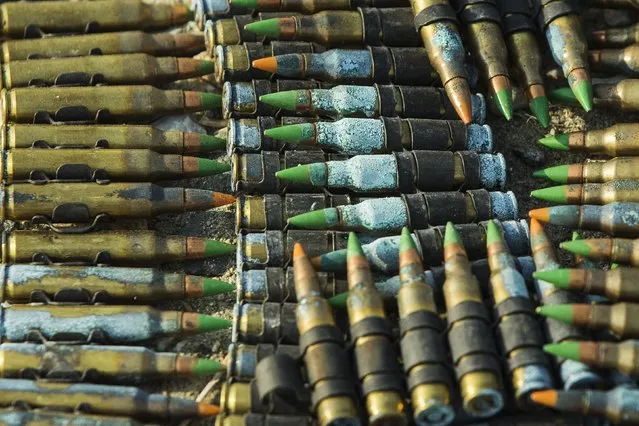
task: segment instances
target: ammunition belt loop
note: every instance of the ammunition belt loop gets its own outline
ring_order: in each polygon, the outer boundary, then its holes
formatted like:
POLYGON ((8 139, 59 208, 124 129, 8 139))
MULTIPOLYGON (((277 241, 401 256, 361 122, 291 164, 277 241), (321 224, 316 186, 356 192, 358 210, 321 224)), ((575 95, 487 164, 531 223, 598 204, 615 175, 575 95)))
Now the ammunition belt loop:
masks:
POLYGON ((447 311, 446 315, 449 331, 453 324, 459 320, 472 319, 478 319, 490 325, 490 319, 483 304, 473 301, 467 301, 456 305, 447 311))
MULTIPOLYGON (((510 355, 514 350, 533 353, 536 351, 541 353, 541 347, 545 342, 539 326, 533 316, 524 314, 516 314, 506 318, 498 324, 496 333, 499 338, 498 340, 502 354, 506 357, 510 359, 510 355)), ((525 356, 518 356, 518 366, 529 364, 535 364, 539 363, 539 357, 533 357, 526 363, 527 360, 525 356)))
POLYGON ((342 345, 344 342, 343 338, 339 331, 335 326, 327 325, 321 325, 313 328, 300 336, 298 345, 300 349, 300 354, 302 358, 306 354, 306 350, 312 345, 325 342, 330 342, 342 345))
POLYGON ((398 187, 401 193, 412 193, 416 191, 416 183, 418 174, 412 152, 405 151, 407 152, 393 152, 396 162, 398 187))
POLYGON ((426 328, 431 329, 439 333, 443 332, 443 325, 441 319, 433 312, 422 310, 411 313, 411 314, 400 319, 400 336, 404 336, 408 332, 417 329, 426 328))
POLYGON ((392 329, 389 323, 385 318, 377 317, 369 317, 363 319, 350 327, 350 337, 353 344, 361 337, 373 335, 379 335, 384 336, 391 340, 393 337, 392 329))
POLYGON ((550 368, 550 364, 548 358, 540 347, 529 347, 527 350, 521 351, 511 358, 507 359, 506 363, 509 370, 511 372, 518 368, 530 365, 538 365, 550 368))
POLYGON ((388 83, 390 74, 393 62, 393 58, 390 49, 384 46, 368 46, 367 48, 371 56, 373 64, 373 77, 375 82, 380 83, 388 83))
POLYGON ((448 361, 446 346, 443 341, 443 337, 438 331, 431 328, 420 328, 407 332, 402 338, 400 344, 403 361, 404 372, 409 372, 416 366, 424 364, 435 364, 446 365, 448 361))
POLYGON ((389 85, 383 85, 375 84, 374 87, 376 88, 378 96, 379 111, 381 116, 387 116, 392 117, 397 116, 396 106, 397 104, 397 94, 395 90, 395 86, 389 85))
MULTIPOLYGON (((483 218, 489 218, 493 216, 493 209, 492 200, 488 191, 484 189, 477 189, 475 190, 470 190, 466 192, 471 201, 476 214, 475 215, 476 218, 482 218, 479 220, 483 220, 483 218)), ((500 225, 503 222, 499 222, 500 225)))
POLYGON ((528 0, 499 0, 499 7, 502 19, 504 35, 507 36, 513 33, 519 32, 530 31, 536 33, 537 29, 534 22, 534 13, 528 0))
POLYGON ((263 405, 269 405, 277 399, 283 401, 288 405, 292 405, 302 407, 305 403, 309 401, 309 396, 304 384, 301 371, 296 360, 287 355, 275 353, 261 360, 256 366, 254 383, 259 399, 263 405))
POLYGON ((452 378, 447 366, 443 365, 424 365, 418 370, 410 373, 407 377, 407 386, 410 393, 416 387, 423 384, 436 383, 444 384, 450 389, 452 389, 452 378))
POLYGON ((404 390, 404 384, 403 375, 400 370, 396 351, 393 342, 387 338, 383 337, 379 339, 368 340, 354 346, 354 355, 356 360, 357 372, 358 377, 362 384, 362 392, 365 396, 374 391, 394 391, 402 394, 404 390))
POLYGON ((385 135, 384 133, 385 140, 385 144, 388 150, 392 152, 401 152, 405 150, 401 142, 401 123, 402 119, 394 117, 381 117, 384 127, 385 135))
POLYGON ((457 8, 457 12, 460 17, 461 21, 467 24, 477 22, 488 21, 496 23, 501 27, 502 23, 496 2, 496 0, 454 0, 453 2, 457 8))
POLYGON ((522 297, 512 297, 505 300, 494 307, 494 314, 497 319, 510 315, 517 314, 521 314, 532 315, 534 311, 533 305, 530 299, 522 297))
POLYGON ((368 45, 381 45, 383 38, 383 30, 381 17, 378 8, 363 8, 359 7, 358 10, 362 17, 364 37, 363 42, 368 45))
POLYGON ((544 30, 552 21, 560 17, 568 15, 579 14, 578 10, 571 2, 564 0, 540 0, 540 5, 537 14, 538 26, 544 30))
POLYGON ((449 3, 444 4, 440 4, 427 7, 423 9, 415 15, 414 24, 416 31, 419 32, 422 27, 433 23, 445 21, 451 22, 459 26, 459 22, 456 13, 449 3))

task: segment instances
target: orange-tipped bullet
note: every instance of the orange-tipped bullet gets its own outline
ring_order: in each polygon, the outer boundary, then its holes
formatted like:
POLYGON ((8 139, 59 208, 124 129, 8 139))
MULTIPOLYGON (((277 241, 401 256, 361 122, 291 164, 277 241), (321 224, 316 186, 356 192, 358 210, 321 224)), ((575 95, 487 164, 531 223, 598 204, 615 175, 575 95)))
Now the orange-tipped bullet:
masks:
POLYGON ((278 67, 277 60, 275 56, 270 56, 272 57, 268 57, 257 59, 252 62, 252 67, 267 72, 272 73, 276 73, 278 67))

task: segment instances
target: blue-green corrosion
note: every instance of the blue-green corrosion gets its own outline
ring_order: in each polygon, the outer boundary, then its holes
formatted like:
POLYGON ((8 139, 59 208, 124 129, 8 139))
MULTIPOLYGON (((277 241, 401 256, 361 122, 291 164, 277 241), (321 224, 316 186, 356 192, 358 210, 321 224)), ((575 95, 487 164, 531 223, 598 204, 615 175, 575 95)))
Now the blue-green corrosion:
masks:
POLYGON ((235 114, 248 111, 255 111, 257 107, 257 101, 255 92, 251 82, 227 82, 223 84, 222 95, 222 110, 224 118, 229 118, 235 114))
POLYGON ((483 187, 487 189, 500 189, 505 186, 507 178, 507 169, 505 159, 501 153, 496 154, 479 154, 480 166, 480 179, 483 187))
MULTIPOLYGON (((371 53, 367 50, 356 50, 334 49, 318 54, 306 54, 306 78, 316 78, 322 80, 330 80, 334 82, 354 82, 364 80, 370 80, 373 76, 373 65, 371 53)), ((279 68, 279 57, 278 59, 278 70, 279 68)))
POLYGON ((509 221, 517 219, 518 215, 518 205, 516 197, 512 191, 504 192, 499 192, 495 191, 493 192, 489 192, 491 212, 493 218, 502 221, 509 221))
POLYGON ((319 122, 315 124, 317 145, 349 155, 354 155, 371 154, 383 151, 385 147, 385 130, 382 120, 376 119, 348 118, 344 118, 334 122, 319 122))
POLYGON ((371 118, 377 116, 378 106, 378 97, 376 88, 371 86, 357 86, 341 85, 330 89, 314 89, 310 91, 311 95, 311 102, 316 113, 340 117, 362 116, 371 118))
POLYGON ((262 136, 256 120, 246 119, 229 119, 228 124, 228 128, 227 145, 228 155, 232 155, 235 151, 246 152, 259 152, 262 148, 262 136))
POLYGON ((384 192, 397 190, 399 184, 398 179, 397 161, 393 154, 387 155, 360 155, 344 161, 330 161, 326 163, 328 171, 327 182, 329 188, 347 188, 354 191, 369 192, 384 192))
POLYGON ((467 139, 466 148, 471 151, 489 153, 493 151, 493 135, 491 127, 488 125, 471 124, 467 126, 467 139))
POLYGON ((363 231, 389 233, 390 232, 399 232, 402 228, 408 224, 408 213, 404 201, 398 197, 391 197, 387 198, 379 198, 367 200, 354 205, 349 205, 339 206, 335 209, 328 210, 336 210, 339 218, 339 226, 340 230, 351 231, 363 231))

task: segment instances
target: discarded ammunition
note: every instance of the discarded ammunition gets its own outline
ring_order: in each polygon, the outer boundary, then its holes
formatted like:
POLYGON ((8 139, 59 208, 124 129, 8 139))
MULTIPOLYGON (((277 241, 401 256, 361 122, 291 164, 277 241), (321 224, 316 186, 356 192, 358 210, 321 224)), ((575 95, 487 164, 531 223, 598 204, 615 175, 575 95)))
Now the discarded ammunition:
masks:
POLYGON ((290 426, 294 425, 299 426, 316 426, 317 422, 315 418, 310 416, 294 415, 281 415, 254 413, 247 413, 242 415, 234 414, 228 414, 221 413, 216 416, 215 426, 290 426))
POLYGON ((635 44, 622 49, 615 49, 593 50, 589 50, 589 61, 591 68, 594 72, 608 73, 618 75, 618 74, 633 77, 639 76, 639 45, 635 44))
POLYGON ((121 417, 97 415, 80 414, 76 412, 72 413, 57 412, 48 410, 32 409, 27 410, 15 408, 0 409, 0 424, 8 426, 18 425, 25 426, 40 426, 60 424, 73 424, 73 422, 79 423, 85 426, 99 426, 107 424, 110 426, 143 426, 143 423, 128 417, 121 417))
POLYGON ((306 374, 312 394, 312 401, 311 411, 316 415, 321 426, 339 424, 356 426, 360 424, 356 403, 357 397, 351 375, 347 354, 343 345, 343 337, 334 320, 331 307, 319 292, 319 280, 301 244, 295 244, 293 258, 295 290, 299 301, 296 311, 296 321, 302 345, 300 352, 306 368, 306 374))
POLYGON ((618 370, 624 373, 635 376, 639 375, 639 365, 636 360, 639 359, 639 341, 635 340, 628 340, 621 342, 597 342, 593 341, 589 342, 566 342, 559 344, 545 345, 544 350, 550 354, 560 357, 575 360, 597 368, 602 368, 618 370))
POLYGON ((0 84, 5 88, 9 89, 18 87, 33 86, 73 85, 90 86, 99 84, 120 85, 137 85, 149 84, 154 85, 201 76, 213 73, 213 62, 188 58, 164 57, 159 58, 143 53, 136 54, 96 55, 80 57, 48 59, 34 59, 10 62, 3 64, 0 84))
POLYGON ((239 45, 246 42, 257 42, 261 43, 269 41, 272 38, 262 35, 258 35, 250 31, 246 30, 245 26, 251 23, 280 16, 289 16, 293 14, 289 12, 274 12, 268 13, 263 12, 256 14, 250 14, 234 15, 227 18, 211 20, 207 20, 204 26, 204 33, 206 48, 209 52, 213 51, 217 45, 239 45))
MULTIPOLYGON (((335 117, 365 117, 370 118, 383 116, 388 117, 454 119, 458 118, 454 108, 443 89, 417 86, 394 86, 390 85, 352 86, 341 85, 328 89, 313 89, 295 90, 287 92, 273 93, 259 97, 260 102, 267 104, 303 115, 313 115, 335 117)), ((486 105, 482 94, 472 95, 472 119, 465 121, 466 125, 472 122, 480 124, 484 124, 486 113, 486 105)))
POLYGON ((565 134, 560 134, 543 138, 537 142, 542 145, 552 149, 563 151, 583 152, 593 154, 600 154, 614 157, 624 155, 634 156, 639 154, 639 125, 635 123, 618 123, 606 129, 598 130, 583 131, 565 134))
POLYGON ((604 204, 618 202, 623 202, 632 203, 639 202, 639 181, 635 180, 615 180, 607 183, 595 183, 575 184, 551 187, 537 190, 531 192, 531 196, 540 199, 556 203, 575 204, 604 204))
POLYGON ((618 387, 608 392, 588 390, 584 391, 560 391, 550 390, 537 392, 530 397, 537 403, 562 412, 580 413, 586 416, 592 415, 606 418, 615 424, 637 424, 639 421, 639 409, 636 402, 639 397, 639 390, 622 387, 618 387))
POLYGON ((491 192, 481 189, 464 192, 435 192, 408 194, 401 197, 369 199, 347 195, 300 194, 250 196, 240 195, 236 205, 238 229, 257 230, 282 230, 286 224, 305 229, 362 229, 379 232, 395 232, 399 223, 409 224, 413 228, 419 229, 434 225, 440 225, 451 219, 458 223, 466 223, 498 217, 502 220, 511 220, 518 216, 517 201, 513 193, 491 192), (394 205, 398 210, 384 210, 394 205), (391 224, 388 220, 390 216, 396 217, 391 224), (341 213, 349 213, 347 218, 341 213))
POLYGON ((304 1, 300 0, 278 0, 274 1, 260 0, 232 0, 232 5, 259 10, 295 11, 306 14, 312 14, 324 10, 350 10, 360 6, 365 7, 382 8, 406 6, 407 2, 403 0, 333 0, 329 1, 319 0, 304 1))
MULTIPOLYGON (((592 388, 603 386, 604 379, 584 364, 570 360, 556 360, 556 365, 564 390, 592 388)), ((560 267, 555 254, 553 246, 548 239, 540 222, 535 219, 531 219, 530 240, 531 249, 535 262, 538 271, 555 270, 560 267)), ((573 294, 552 285, 538 278, 535 282, 535 286, 540 306, 551 306, 559 304, 580 302, 582 299, 573 294)), ((544 323, 548 340, 552 343, 560 343, 566 341, 587 339, 588 335, 574 326, 568 325, 550 318, 546 318, 544 323)))
POLYGON ((430 64, 424 48, 380 47, 369 46, 364 50, 342 49, 334 49, 321 53, 294 53, 261 58, 253 61, 252 66, 256 68, 284 78, 309 79, 315 79, 332 83, 355 84, 392 83, 397 84, 430 86, 439 81, 439 76, 430 64))
POLYGON ((215 81, 220 84, 227 81, 235 82, 240 81, 249 81, 253 79, 270 79, 273 74, 253 67, 251 62, 267 57, 296 53, 315 53, 324 51, 324 48, 316 44, 308 42, 290 42, 272 41, 268 44, 264 44, 260 42, 248 42, 238 45, 216 45, 210 46, 209 56, 214 59, 215 67, 215 81))
POLYGON ((22 38, 31 38, 47 33, 64 33, 109 32, 127 30, 157 30, 187 23, 193 16, 185 4, 154 4, 146 3, 140 0, 123 0, 115 2, 109 0, 93 1, 68 2, 64 1, 41 2, 35 6, 27 2, 5 2, 0 7, 0 12, 3 16, 2 27, 2 33, 6 36, 22 38))
POLYGON ((293 146, 314 147, 349 155, 378 154, 408 150, 419 150, 452 151, 467 150, 481 152, 492 152, 493 138, 490 126, 471 124, 466 126, 460 121, 417 119, 407 119, 383 117, 379 119, 353 118, 345 118, 332 122, 321 121, 312 123, 293 124, 264 130, 265 136, 288 143, 293 146))
POLYGON ((264 19, 246 24, 244 29, 260 36, 267 37, 272 39, 316 42, 324 46, 343 45, 359 45, 363 44, 375 46, 381 45, 406 47, 411 46, 420 46, 421 42, 413 26, 413 17, 410 8, 358 8, 352 11, 338 10, 323 11, 312 15, 305 15, 283 16, 278 18, 264 19))
POLYGON ((172 353, 155 352, 143 347, 88 345, 54 345, 23 343, 2 343, 0 347, 0 355, 2 359, 0 366, 0 375, 5 378, 26 378, 59 379, 89 381, 99 380, 136 382, 144 377, 177 376, 203 376, 212 375, 222 370, 223 366, 214 360, 204 359, 172 353))
POLYGON ((227 151, 229 155, 237 152, 250 153, 259 153, 263 151, 267 151, 308 150, 319 150, 318 148, 302 146, 295 144, 288 146, 285 142, 274 139, 263 134, 266 130, 280 126, 312 122, 318 120, 318 118, 304 117, 289 117, 259 116, 254 118, 229 119, 225 128, 218 129, 215 134, 215 137, 226 142, 227 146, 227 151))
POLYGON ((349 290, 347 306, 354 360, 370 425, 390 424, 401 426, 408 423, 404 413, 404 382, 391 335, 391 329, 384 310, 383 299, 374 286, 371 272, 357 237, 354 233, 350 233, 348 238, 347 271, 349 290))
POLYGON ((516 269, 514 259, 510 253, 495 222, 489 221, 487 231, 487 249, 491 275, 491 293, 496 314, 496 338, 500 351, 508 360, 508 372, 516 402, 522 408, 529 408, 530 394, 535 391, 552 388, 553 381, 549 363, 542 350, 545 338, 533 310, 533 305, 523 275, 516 269))
POLYGON ((211 316, 188 312, 172 311, 162 311, 146 306, 66 305, 22 304, 2 307, 2 330, 1 341, 18 342, 30 340, 48 341, 53 340, 66 341, 126 343, 145 341, 167 335, 181 335, 208 332, 229 328, 231 321, 211 316))
POLYGON ((534 274, 536 278, 542 279, 550 283, 559 288, 573 291, 584 292, 588 294, 605 296, 611 300, 616 301, 639 302, 639 288, 636 284, 639 280, 639 269, 633 268, 621 267, 606 271, 598 269, 562 269, 547 271, 539 271, 534 274))
POLYGON ((583 26, 586 31, 593 31, 611 28, 616 28, 625 27, 637 23, 638 15, 636 10, 630 10, 627 8, 622 9, 618 8, 602 8, 591 7, 587 8, 580 8, 583 26))
POLYGON ((543 30, 555 62, 561 67, 575 98, 587 112, 593 108, 593 89, 589 71, 587 42, 583 33, 580 18, 574 5, 568 0, 534 0, 539 12, 538 18, 540 26, 543 30))
POLYGON ((220 95, 212 93, 176 90, 162 90, 149 86, 100 86, 96 87, 64 87, 3 89, 0 93, 0 125, 8 122, 31 123, 48 123, 52 121, 122 122, 135 121, 148 121, 165 115, 219 109, 221 103, 220 95))
POLYGON ((16 379, 0 379, 0 405, 7 406, 19 401, 27 406, 52 408, 57 410, 70 411, 78 409, 98 414, 129 416, 144 419, 154 418, 159 419, 181 419, 201 416, 202 417, 215 416, 220 411, 217 406, 186 399, 171 397, 160 394, 149 394, 138 388, 121 386, 110 386, 91 384, 84 384, 53 383, 16 379))
POLYGON ((594 330, 605 329, 609 330, 621 338, 635 338, 639 337, 639 328, 634 320, 639 312, 639 304, 622 302, 611 305, 597 304, 565 304, 550 306, 545 306, 537 308, 537 312, 541 315, 549 317, 569 324, 594 330))
POLYGON ((602 183, 620 180, 639 180, 639 158, 635 157, 618 157, 608 160, 603 160, 585 159, 583 163, 564 165, 552 167, 535 172, 534 177, 542 177, 554 182, 568 184, 591 183, 602 183))
POLYGON ((19 231, 5 232, 2 237, 2 263, 7 264, 38 262, 79 262, 93 264, 133 265, 157 264, 168 261, 195 260, 232 253, 236 246, 219 241, 194 237, 158 235, 153 231, 138 230, 134 231, 122 231, 94 232, 86 234, 69 234, 41 231, 19 231))
POLYGON ((0 178, 6 183, 24 180, 52 180, 56 179, 93 180, 106 180, 136 182, 148 182, 209 176, 225 172, 231 170, 231 165, 204 158, 177 155, 161 154, 151 150, 139 149, 41 149, 28 148, 3 151, 0 160, 0 178))
POLYGON ((464 411, 475 417, 490 417, 501 411, 505 404, 500 366, 495 345, 490 328, 490 320, 483 304, 478 282, 471 272, 470 264, 460 237, 452 223, 446 225, 444 248, 444 259, 446 271, 446 279, 443 289, 446 306, 448 326, 448 340, 457 378, 459 382, 464 411))
POLYGON ((533 16, 533 11, 528 0, 498 0, 505 41, 513 64, 518 76, 518 80, 523 87, 527 97, 529 108, 544 129, 550 125, 549 104, 544 87, 542 74, 543 62, 541 53, 537 38, 537 30, 533 16))
MULTIPOLYGON (((255 375, 255 370, 258 363, 263 359, 275 353, 282 353, 287 355, 294 359, 299 359, 299 347, 294 345, 286 345, 280 344, 276 345, 263 343, 254 345, 231 343, 228 348, 227 377, 231 377, 241 380, 251 380, 255 375)), ((291 279, 293 274, 291 270, 291 279)), ((290 287, 293 288, 292 282, 290 287)))
POLYGON ((603 260, 616 263, 629 264, 633 266, 639 266, 639 240, 616 238, 590 239, 560 243, 560 247, 571 252, 585 257, 589 259, 603 260))
MULTIPOLYGON (((626 79, 614 84, 601 83, 601 84, 593 84, 594 102, 595 108, 613 109, 630 112, 639 111, 639 96, 636 95, 639 93, 639 80, 626 79)), ((559 102, 575 104, 575 98, 572 93, 565 89, 557 89, 549 93, 551 99, 559 102)))
POLYGON ((478 64, 490 90, 491 95, 499 111, 507 120, 511 120, 513 115, 512 92, 508 67, 508 51, 502 34, 500 13, 495 2, 469 2, 465 0, 452 0, 452 5, 457 9, 457 13, 466 31, 469 48, 478 64))
POLYGON ((604 232, 614 236, 639 236, 639 225, 635 219, 639 214, 639 203, 629 202, 614 202, 602 206, 594 205, 564 206, 555 206, 548 208, 542 208, 533 210, 529 212, 530 217, 549 224, 565 226, 572 228, 604 232))
POLYGON ((404 371, 407 376, 408 388, 410 393, 414 419, 417 425, 431 425, 444 426, 450 424, 455 419, 455 412, 452 403, 453 394, 452 379, 448 366, 449 362, 443 338, 443 325, 439 317, 433 289, 424 280, 424 270, 421 259, 408 228, 403 228, 401 238, 399 254, 400 258, 400 287, 397 298, 400 322, 400 342, 404 371))
POLYGON ((170 273, 155 269, 131 268, 101 266, 97 267, 18 264, 16 265, 0 265, 0 273, 2 277, 0 300, 10 302, 88 302, 115 303, 150 302, 207 296, 234 291, 235 285, 216 279, 179 273, 170 273))
POLYGON ((274 175, 285 182, 292 182, 331 189, 347 189, 351 191, 365 193, 394 192, 411 193, 418 190, 431 191, 440 191, 483 188, 490 189, 503 188, 506 182, 506 163, 502 154, 481 154, 471 151, 459 151, 455 152, 415 150, 401 153, 373 155, 359 155, 344 161, 330 161, 303 165, 281 170, 274 175))
POLYGON ((629 46, 630 45, 639 42, 639 24, 633 24, 628 26, 620 28, 607 28, 600 30, 594 31, 588 34, 588 42, 593 45, 609 48, 629 46))
POLYGON ((293 303, 281 303, 265 302, 261 304, 250 303, 236 304, 234 308, 234 334, 236 334, 238 342, 251 344, 268 343, 298 344, 299 338, 299 333, 296 324, 295 313, 297 304, 293 303))
MULTIPOLYGON (((580 269, 592 269, 600 267, 596 262, 590 259, 587 259, 582 256, 577 255, 573 255, 573 261, 574 266, 580 269)), ((604 296, 592 294, 585 294, 585 301, 592 303, 608 303, 609 299, 604 296)), ((574 241, 583 239, 582 235, 580 231, 572 231, 572 240, 574 241)), ((558 287, 566 289, 565 287, 558 286, 558 287)))

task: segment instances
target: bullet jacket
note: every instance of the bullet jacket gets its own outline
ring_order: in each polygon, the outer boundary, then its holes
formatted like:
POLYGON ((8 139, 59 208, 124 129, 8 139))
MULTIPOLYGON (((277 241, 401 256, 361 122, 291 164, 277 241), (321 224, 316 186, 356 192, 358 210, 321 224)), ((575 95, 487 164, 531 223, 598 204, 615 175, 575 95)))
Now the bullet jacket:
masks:
POLYGON ((264 344, 252 345, 232 343, 228 347, 227 363, 227 377, 232 377, 238 380, 250 381, 255 375, 255 370, 258 363, 263 359, 275 353, 280 353, 285 354, 294 359, 299 359, 300 355, 299 347, 295 345, 274 344, 264 344))
MULTIPOLYGON (((8 124, 0 128, 0 145, 3 150, 16 150, 26 148, 99 148, 141 150, 146 149, 164 154, 184 154, 222 150, 226 148, 226 141, 212 136, 196 133, 185 133, 174 131, 162 131, 146 125, 75 125, 53 126, 46 124, 8 124)), ((49 154, 54 151, 40 151, 49 154)), ((100 151, 100 155, 104 155, 104 151, 100 151)), ((147 153, 150 158, 154 155, 147 153)))
POLYGON ((630 203, 639 202, 639 181, 633 180, 616 180, 606 183, 595 183, 575 184, 546 188, 539 190, 533 191, 532 195, 537 198, 557 203, 578 204, 594 204, 598 205, 616 202, 626 202, 630 203))
POLYGON ((142 426, 142 423, 128 417, 121 417, 58 412, 38 409, 24 410, 13 408, 7 409, 0 409, 0 424, 9 426, 18 425, 26 426, 49 425, 53 425, 65 422, 80 422, 84 425, 89 426, 99 426, 105 424, 105 422, 112 426, 142 426))
POLYGON ((605 238, 601 239, 588 239, 580 241, 564 242, 559 246, 571 252, 585 257, 590 259, 605 260, 615 263, 629 264, 633 266, 639 266, 639 240, 635 239, 613 238, 605 238))
POLYGON ((196 260, 229 253, 235 249, 232 245, 217 241, 193 237, 159 235, 152 231, 138 230, 134 231, 119 231, 95 232, 84 234, 69 234, 41 231, 16 231, 4 233, 2 243, 2 263, 7 264, 38 262, 50 262, 124 265, 152 265, 167 261, 196 260))
POLYGON ((108 0, 99 1, 63 2, 46 2, 38 3, 36 8, 30 3, 12 2, 3 3, 0 7, 0 12, 3 16, 2 33, 6 36, 24 38, 32 37, 44 33, 63 33, 108 32, 126 30, 157 30, 183 24, 189 21, 192 15, 186 6, 181 4, 170 5, 166 4, 149 4, 139 0, 124 0, 115 2, 108 0))
POLYGON ((536 172, 536 177, 543 177, 549 180, 559 183, 575 184, 604 183, 608 182, 639 179, 639 158, 635 157, 619 157, 608 160, 585 159, 583 163, 558 166, 553 167, 536 172))
MULTIPOLYGON (((594 106, 598 108, 615 108, 619 110, 628 112, 639 111, 639 80, 631 79, 626 79, 614 84, 610 84, 602 83, 593 85, 594 101, 594 106)), ((570 103, 574 103, 574 99, 570 94, 563 92, 560 88, 554 96, 560 102, 565 100, 570 103)))
POLYGON ((544 222, 557 225, 561 225, 570 227, 580 229, 604 232, 614 236, 626 236, 630 237, 639 236, 639 225, 635 219, 639 213, 639 203, 623 202, 614 202, 602 206, 594 205, 568 206, 558 206, 545 209, 538 209, 530 212, 531 217, 535 217, 544 222))
POLYGON ((140 121, 150 121, 165 115, 218 109, 220 105, 219 96, 211 93, 176 90, 162 90, 149 86, 100 86, 96 87, 68 87, 3 89, 0 93, 0 123, 14 122, 21 123, 47 123, 51 121, 125 122, 140 121))
POLYGON ((562 134, 545 138, 538 140, 540 144, 549 148, 565 151, 566 150, 577 152, 582 152, 612 156, 612 157, 625 155, 632 156, 639 155, 639 126, 635 123, 618 123, 608 128, 597 130, 583 131, 566 134, 562 134))
POLYGON ((13 302, 77 302, 82 301, 88 303, 146 303, 167 300, 175 300, 210 295, 235 290, 234 285, 214 279, 180 273, 168 273, 157 269, 129 268, 102 266, 95 267, 87 266, 66 266, 26 264, 0 265, 0 275, 3 279, 0 283, 0 301, 13 302))
POLYGON ((157 85, 183 79, 197 77, 213 73, 213 62, 188 58, 165 57, 159 58, 143 53, 135 54, 96 55, 80 57, 47 59, 34 59, 19 61, 13 61, 2 65, 2 76, 1 85, 7 89, 30 86, 77 85, 95 85, 99 84, 120 85, 148 84, 157 85))
POLYGON ((38 58, 51 58, 74 57, 99 54, 104 55, 135 53, 144 53, 156 56, 192 56, 204 50, 204 38, 201 34, 183 33, 174 34, 168 33, 151 34, 140 31, 128 31, 97 34, 67 35, 63 37, 52 37, 17 40, 6 40, 0 44, 0 49, 3 63, 38 58))

